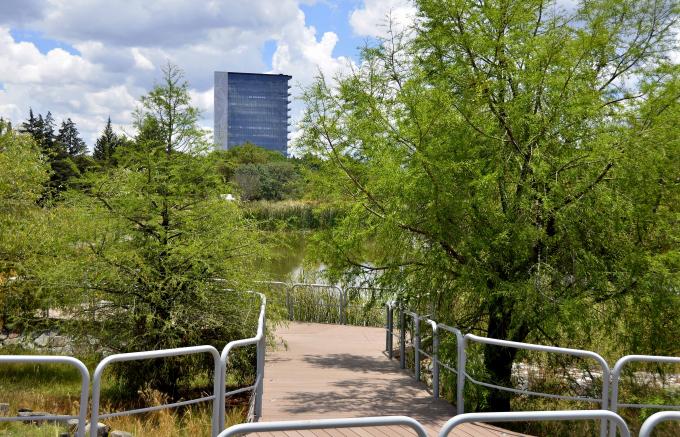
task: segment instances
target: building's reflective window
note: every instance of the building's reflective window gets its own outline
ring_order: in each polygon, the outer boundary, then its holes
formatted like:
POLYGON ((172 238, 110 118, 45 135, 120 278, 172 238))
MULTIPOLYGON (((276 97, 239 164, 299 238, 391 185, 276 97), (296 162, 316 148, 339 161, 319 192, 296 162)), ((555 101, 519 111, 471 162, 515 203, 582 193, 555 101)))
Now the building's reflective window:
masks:
POLYGON ((288 130, 289 76, 283 75, 272 75, 241 73, 227 73, 215 72, 215 142, 223 148, 229 148, 249 142, 271 150, 276 150, 286 154, 287 150, 288 130))

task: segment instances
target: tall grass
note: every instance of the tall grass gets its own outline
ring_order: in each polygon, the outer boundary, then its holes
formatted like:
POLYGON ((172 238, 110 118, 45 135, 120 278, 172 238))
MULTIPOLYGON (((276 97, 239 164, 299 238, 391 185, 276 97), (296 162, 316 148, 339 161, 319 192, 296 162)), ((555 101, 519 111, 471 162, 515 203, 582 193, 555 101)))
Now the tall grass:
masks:
POLYGON ((343 209, 338 205, 307 201, 295 200, 285 200, 283 201, 254 201, 244 203, 244 207, 247 214, 256 220, 261 228, 271 230, 280 229, 282 225, 288 228, 302 230, 322 229, 332 227, 343 214, 343 209))
POLYGON ((335 324, 340 323, 344 316, 345 323, 349 325, 382 327, 385 323, 385 309, 379 296, 350 289, 346 289, 345 306, 343 300, 340 289, 335 288, 311 286, 269 285, 267 296, 273 310, 289 320, 296 321, 335 324))

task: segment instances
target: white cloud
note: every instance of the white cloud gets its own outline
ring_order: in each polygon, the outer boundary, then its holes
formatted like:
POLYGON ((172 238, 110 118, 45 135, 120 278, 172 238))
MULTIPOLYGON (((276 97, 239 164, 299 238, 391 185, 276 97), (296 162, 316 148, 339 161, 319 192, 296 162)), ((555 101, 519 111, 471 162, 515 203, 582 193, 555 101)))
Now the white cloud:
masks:
POLYGON ((388 30, 389 19, 391 18, 395 30, 400 31, 413 24, 415 19, 417 10, 412 1, 408 0, 364 0, 364 7, 354 10, 350 16, 350 24, 353 30, 356 34, 361 36, 378 37, 385 36, 388 30))
POLYGON ((152 62, 148 58, 143 55, 139 49, 135 47, 131 49, 132 55, 135 62, 135 67, 144 70, 153 70, 154 66, 152 62))
MULTIPOLYGON (((130 0, 118 6, 107 0, 29 0, 4 0, 0 23, 0 115, 19 123, 25 119, 30 107, 43 114, 50 110, 58 121, 71 116, 91 148, 110 114, 114 125, 131 134, 131 115, 140 97, 161 78, 160 68, 170 62, 182 68, 189 83, 194 104, 202 110, 201 125, 212 129, 213 103, 213 74, 214 70, 262 72, 268 69, 261 50, 266 41, 274 40, 278 44, 272 60, 273 72, 293 75, 293 84, 309 85, 319 69, 330 76, 350 63, 348 59, 332 56, 339 36, 330 31, 318 36, 315 28, 306 22, 299 4, 311 4, 313 0, 253 0, 246 2, 223 0, 207 0, 199 4, 192 0, 130 0), (13 27, 34 32, 42 37, 66 43, 78 50, 75 55, 59 48, 42 53, 34 43, 15 41, 9 31, 13 27)), ((300 113, 300 103, 294 105, 294 115, 300 113)))

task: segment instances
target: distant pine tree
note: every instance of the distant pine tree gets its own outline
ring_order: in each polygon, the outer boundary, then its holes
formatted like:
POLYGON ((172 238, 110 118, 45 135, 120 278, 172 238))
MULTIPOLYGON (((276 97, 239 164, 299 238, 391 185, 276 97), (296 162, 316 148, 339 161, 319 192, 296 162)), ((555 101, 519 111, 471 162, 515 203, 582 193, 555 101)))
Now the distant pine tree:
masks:
POLYGON ((114 153, 123 140, 113 131, 110 117, 109 117, 106 125, 101 135, 96 141, 93 153, 93 158, 100 163, 109 164, 115 164, 114 157, 114 153))
POLYGON ((44 117, 40 114, 36 117, 30 108, 28 120, 22 124, 22 131, 32 136, 52 170, 45 195, 42 201, 66 189, 69 180, 80 176, 81 172, 76 164, 71 158, 67 144, 75 144, 72 138, 78 138, 78 133, 72 121, 70 123, 73 129, 67 123, 63 123, 58 135, 55 135, 55 121, 50 111, 44 117))
POLYGON ((44 119, 40 114, 39 119, 39 135, 40 139, 39 143, 43 149, 47 153, 56 157, 63 157, 66 149, 56 142, 55 127, 54 119, 50 111, 48 111, 44 119))
POLYGON ((32 108, 29 108, 29 117, 27 121, 23 122, 20 130, 22 133, 26 133, 31 135, 35 139, 36 134, 37 130, 37 120, 33 113, 32 108))
POLYGON ((87 150, 86 143, 82 140, 74 122, 69 117, 66 121, 62 121, 61 127, 57 135, 56 140, 60 149, 65 150, 66 154, 73 158, 84 155, 87 150))

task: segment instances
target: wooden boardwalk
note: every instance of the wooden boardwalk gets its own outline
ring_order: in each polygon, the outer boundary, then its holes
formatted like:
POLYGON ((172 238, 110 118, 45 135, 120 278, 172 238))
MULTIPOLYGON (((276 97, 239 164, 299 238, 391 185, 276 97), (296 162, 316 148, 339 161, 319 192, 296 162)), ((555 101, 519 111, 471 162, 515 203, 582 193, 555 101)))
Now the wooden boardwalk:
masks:
MULTIPOLYGON (((395 415, 411 416, 426 427, 430 436, 435 436, 443 424, 456 413, 448 402, 434 400, 424 385, 400 369, 396 360, 389 361, 384 354, 385 330, 377 328, 293 322, 276 330, 278 348, 267 351, 262 421, 294 420, 395 415)), ((260 436, 293 437, 321 436, 326 437, 357 437, 364 436, 387 437, 416 435, 410 429, 399 427, 352 428, 353 429, 259 433, 260 436)), ((484 424, 469 424, 456 429, 452 436, 467 437, 493 437, 522 435, 484 424)))

